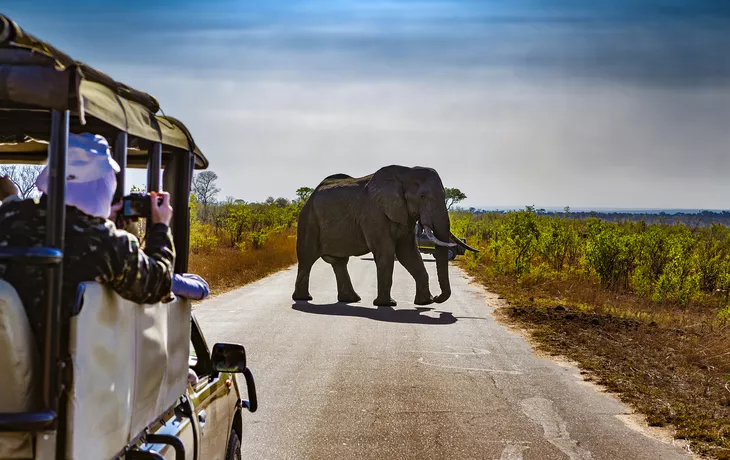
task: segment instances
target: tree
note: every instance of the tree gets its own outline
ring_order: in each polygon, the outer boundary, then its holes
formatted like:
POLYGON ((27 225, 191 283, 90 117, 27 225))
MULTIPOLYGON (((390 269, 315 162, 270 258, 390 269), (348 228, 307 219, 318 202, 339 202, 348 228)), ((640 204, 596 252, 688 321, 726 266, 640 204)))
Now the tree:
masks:
POLYGON ((301 187, 296 190, 296 194, 297 196, 300 201, 306 201, 313 192, 314 191, 312 188, 308 187, 301 187))
POLYGON ((468 197, 457 188, 445 188, 445 192, 447 209, 451 210, 450 209, 453 205, 462 201, 468 197))
POLYGON ((36 165, 5 165, 0 167, 0 175, 9 177, 12 182, 18 187, 22 198, 27 198, 33 195, 36 189, 35 183, 43 167, 36 165))
POLYGON ((195 175, 193 181, 192 188, 197 200, 202 206, 202 215, 204 221, 207 218, 209 206, 215 203, 215 199, 217 194, 220 190, 215 183, 219 176, 212 171, 204 171, 195 175))
POLYGON ((280 208, 284 208, 288 206, 289 204, 289 200, 285 198, 281 197, 275 200, 275 205, 280 208))

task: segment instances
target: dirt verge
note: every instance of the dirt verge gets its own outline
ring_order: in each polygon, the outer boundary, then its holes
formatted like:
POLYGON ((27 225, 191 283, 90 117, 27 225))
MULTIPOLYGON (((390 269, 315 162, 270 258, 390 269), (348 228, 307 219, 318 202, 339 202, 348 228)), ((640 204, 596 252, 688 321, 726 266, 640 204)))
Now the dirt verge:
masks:
POLYGON ((558 296, 535 287, 522 287, 514 280, 492 276, 473 268, 467 271, 479 282, 500 295, 507 303, 494 313, 504 323, 526 329, 532 343, 539 352, 567 357, 579 366, 585 379, 597 383, 643 414, 650 427, 674 427, 676 438, 688 440, 692 451, 718 460, 730 460, 730 346, 726 331, 708 331, 706 327, 692 327, 685 322, 655 321, 641 315, 628 315, 615 300, 611 308, 593 308, 580 299, 571 299, 570 294, 558 296))

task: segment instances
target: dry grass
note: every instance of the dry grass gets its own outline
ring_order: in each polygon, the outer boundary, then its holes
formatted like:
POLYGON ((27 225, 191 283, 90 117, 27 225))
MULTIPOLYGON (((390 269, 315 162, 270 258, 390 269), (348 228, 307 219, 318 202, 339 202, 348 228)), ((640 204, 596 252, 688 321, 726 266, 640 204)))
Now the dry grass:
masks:
POLYGON ((215 248, 204 254, 190 254, 189 271, 200 275, 209 283, 213 296, 236 288, 259 279, 296 263, 296 239, 294 230, 270 236, 262 248, 241 250, 234 248, 215 248))
POLYGON ((717 311, 702 305, 687 307, 668 304, 658 304, 628 293, 616 293, 602 289, 589 279, 573 276, 558 280, 518 282, 514 277, 493 275, 487 267, 469 264, 467 268, 477 279, 507 300, 511 306, 498 311, 498 316, 507 322, 527 328, 542 350, 552 354, 566 356, 575 361, 586 371, 586 375, 619 395, 621 399, 646 415, 651 426, 675 426, 677 437, 687 439, 696 452, 718 459, 730 460, 730 324, 717 318, 717 311))

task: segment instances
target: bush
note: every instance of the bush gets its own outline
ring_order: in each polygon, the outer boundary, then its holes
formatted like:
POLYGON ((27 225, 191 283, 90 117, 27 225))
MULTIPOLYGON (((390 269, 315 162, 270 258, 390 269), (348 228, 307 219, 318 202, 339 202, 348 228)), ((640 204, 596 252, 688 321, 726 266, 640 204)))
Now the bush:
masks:
POLYGON ((540 236, 540 232, 537 223, 537 218, 534 211, 534 207, 527 206, 525 210, 514 212, 509 214, 507 224, 507 232, 508 240, 514 250, 514 271, 518 276, 531 270, 531 260, 537 249, 540 236))
POLYGON ((296 262, 294 230, 301 204, 284 199, 270 199, 263 203, 247 203, 241 200, 230 199, 222 203, 208 203, 205 213, 201 212, 201 206, 192 195, 190 204, 191 208, 190 270, 204 277, 209 283, 213 292, 231 289, 264 276, 296 262))
POLYGON ((492 274, 504 276, 516 276, 520 281, 528 284, 572 276, 584 276, 599 282, 604 289, 635 294, 658 303, 671 303, 687 306, 697 302, 721 309, 727 305, 730 292, 730 229, 719 224, 698 228, 691 228, 683 224, 669 225, 660 221, 653 224, 642 222, 608 222, 593 218, 581 220, 571 219, 567 213, 561 216, 548 216, 535 212, 534 208, 528 206, 525 210, 503 213, 497 212, 478 214, 460 211, 451 214, 452 227, 482 251, 467 260, 471 266, 480 265, 492 274), (526 276, 538 268, 534 276, 526 276))
POLYGON ((602 222, 593 218, 588 224, 588 237, 585 251, 588 267, 595 271, 603 286, 610 289, 628 289, 630 279, 633 274, 639 252, 639 238, 625 229, 614 225, 602 222))
POLYGON ((200 222, 196 220, 191 221, 190 234, 190 251, 194 254, 209 252, 218 246, 219 242, 218 238, 215 235, 211 226, 200 222))

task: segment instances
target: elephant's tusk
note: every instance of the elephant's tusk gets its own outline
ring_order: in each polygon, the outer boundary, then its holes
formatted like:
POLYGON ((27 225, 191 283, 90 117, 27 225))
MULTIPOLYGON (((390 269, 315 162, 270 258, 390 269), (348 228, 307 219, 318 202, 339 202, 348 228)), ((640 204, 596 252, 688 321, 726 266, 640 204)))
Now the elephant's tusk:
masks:
POLYGON ((426 237, 436 245, 439 246, 448 247, 452 248, 457 246, 456 244, 452 243, 447 243, 440 240, 434 235, 433 231, 429 227, 424 225, 424 230, 426 237))
POLYGON ((451 232, 451 237, 454 242, 455 240, 457 244, 465 249, 470 250, 476 252, 480 252, 479 250, 472 247, 465 243, 464 241, 457 237, 452 233, 451 232))

